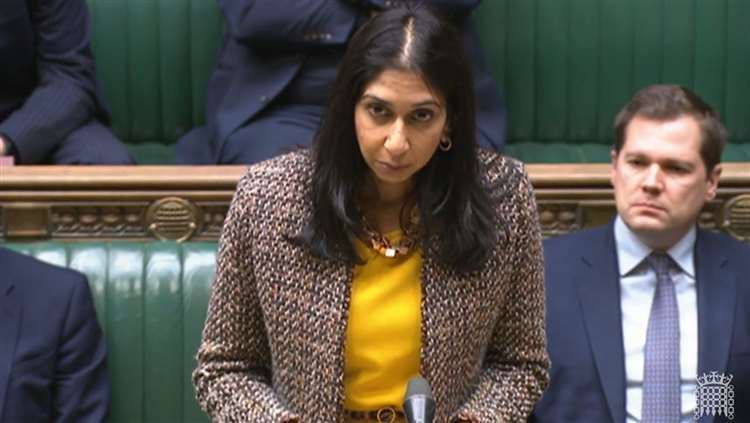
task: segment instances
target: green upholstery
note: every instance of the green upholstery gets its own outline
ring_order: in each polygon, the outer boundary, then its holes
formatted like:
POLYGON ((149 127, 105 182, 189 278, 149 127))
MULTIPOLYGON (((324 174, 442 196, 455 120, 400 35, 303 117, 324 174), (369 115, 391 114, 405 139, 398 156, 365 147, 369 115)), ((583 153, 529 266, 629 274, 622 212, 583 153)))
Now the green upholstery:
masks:
POLYGON ((220 35, 221 19, 215 0, 88 0, 93 24, 93 47, 99 75, 113 116, 113 127, 117 135, 128 144, 137 147, 131 149, 140 163, 169 163, 175 161, 172 144, 182 135, 193 127, 203 123, 207 80, 214 62, 220 35), (137 148, 145 143, 147 148, 137 148))
MULTIPOLYGON (((495 76, 506 97, 509 114, 509 153, 528 162, 608 162, 614 114, 639 87, 658 82, 678 83, 691 87, 720 111, 730 130, 732 144, 723 157, 730 162, 750 160, 750 43, 746 30, 750 17, 750 2, 726 0, 698 1, 674 0, 484 0, 476 14, 476 21, 495 76)), ((204 122, 206 86, 220 40, 222 21, 215 0, 89 0, 93 19, 95 57, 106 96, 112 108, 114 130, 125 142, 141 164, 174 163, 174 142, 189 129, 204 122)))
POLYGON ((652 83, 678 83, 693 89, 721 113, 729 129, 732 143, 723 157, 729 161, 746 161, 750 159, 750 39, 746 34, 750 18, 750 2, 723 0, 701 1, 669 0, 484 0, 476 16, 483 44, 488 52, 493 73, 504 88, 509 114, 509 153, 530 162, 593 162, 608 161, 614 115, 637 89, 652 83))
POLYGON ((205 318, 210 286, 215 268, 216 243, 196 243, 178 244, 166 242, 136 243, 123 242, 111 243, 64 243, 40 242, 8 245, 9 247, 51 263, 76 269, 87 275, 93 293, 99 320, 107 338, 109 371, 112 384, 112 406, 110 418, 111 423, 152 422, 156 423, 207 422, 207 418, 197 405, 191 380, 191 373, 195 366, 195 356, 205 318))

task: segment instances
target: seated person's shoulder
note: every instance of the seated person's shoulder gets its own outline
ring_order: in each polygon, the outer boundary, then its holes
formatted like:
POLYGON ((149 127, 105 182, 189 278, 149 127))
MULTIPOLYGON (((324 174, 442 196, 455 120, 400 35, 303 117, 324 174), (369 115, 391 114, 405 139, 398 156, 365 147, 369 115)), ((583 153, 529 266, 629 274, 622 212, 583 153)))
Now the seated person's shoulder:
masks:
POLYGON ((718 249, 731 260, 736 262, 750 269, 750 244, 738 240, 727 234, 710 231, 703 231, 700 236, 703 238, 704 242, 708 242, 711 249, 718 249))
POLYGON ((611 224, 599 227, 579 230, 566 234, 549 237, 543 241, 543 248, 545 259, 550 260, 556 257, 566 260, 568 257, 582 255, 580 254, 593 249, 601 249, 608 231, 612 231, 611 224))
POLYGON ((39 293, 55 293, 68 292, 82 286, 87 286, 87 281, 85 276, 77 271, 49 264, 30 256, 0 247, 0 267, 3 273, 2 278, 6 278, 11 282, 25 291, 39 293))

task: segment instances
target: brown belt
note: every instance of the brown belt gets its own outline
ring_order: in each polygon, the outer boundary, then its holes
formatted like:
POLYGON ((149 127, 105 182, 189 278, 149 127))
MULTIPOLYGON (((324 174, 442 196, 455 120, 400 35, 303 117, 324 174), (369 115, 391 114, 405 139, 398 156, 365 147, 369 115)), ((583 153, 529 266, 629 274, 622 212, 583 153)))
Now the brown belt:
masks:
POLYGON ((343 410, 347 421, 362 421, 384 423, 396 423, 405 421, 405 416, 403 412, 393 407, 384 407, 380 409, 371 411, 347 410, 343 410))

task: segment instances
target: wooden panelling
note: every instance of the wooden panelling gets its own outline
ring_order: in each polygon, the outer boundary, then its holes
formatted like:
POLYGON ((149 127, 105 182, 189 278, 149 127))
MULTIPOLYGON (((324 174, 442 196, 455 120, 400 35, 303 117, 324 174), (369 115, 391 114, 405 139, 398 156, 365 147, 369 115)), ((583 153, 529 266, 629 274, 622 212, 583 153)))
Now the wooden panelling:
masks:
MULTIPOLYGON (((244 166, 145 166, 131 167, 17 166, 0 168, 0 235, 7 240, 41 239, 96 240, 126 239, 131 240, 159 239, 212 241, 217 239, 237 182, 246 170, 244 166)), ((543 234, 547 237, 605 223, 614 215, 613 191, 609 181, 610 166, 605 164, 529 164, 527 168, 535 188, 543 234)), ((704 208, 699 220, 703 227, 724 231, 739 239, 750 241, 750 163, 725 163, 718 196, 704 208)))

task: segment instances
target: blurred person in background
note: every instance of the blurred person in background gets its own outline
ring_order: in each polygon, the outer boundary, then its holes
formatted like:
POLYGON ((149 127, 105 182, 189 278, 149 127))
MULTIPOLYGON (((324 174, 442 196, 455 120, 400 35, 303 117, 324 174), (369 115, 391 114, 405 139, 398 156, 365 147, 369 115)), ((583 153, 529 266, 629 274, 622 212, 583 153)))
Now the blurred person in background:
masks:
POLYGON ((0 247, 0 371, 0 423, 39 422, 66 422, 99 423, 106 422, 109 410, 109 383, 106 365, 107 358, 105 341, 98 323, 90 290, 86 277, 77 272, 47 264, 30 257, 0 247))
POLYGON ((208 84, 207 125, 193 129, 177 142, 177 164, 252 164, 304 146, 310 146, 330 97, 337 70, 352 34, 371 17, 398 4, 419 4, 428 5, 445 14, 459 29, 461 40, 460 48, 473 68, 476 104, 477 138, 480 146, 500 152, 505 144, 506 122, 505 106, 487 65, 471 15, 480 0, 433 0, 411 1, 371 0, 310 0, 304 1, 278 0, 218 0, 225 19, 226 31, 216 66, 208 84))
POLYGON ((90 47, 90 22, 85 0, 1 0, 0 5, 0 111, 0 156, 12 157, 16 164, 132 164, 133 160, 123 144, 116 138, 108 126, 109 115, 96 79, 94 63, 90 47))

